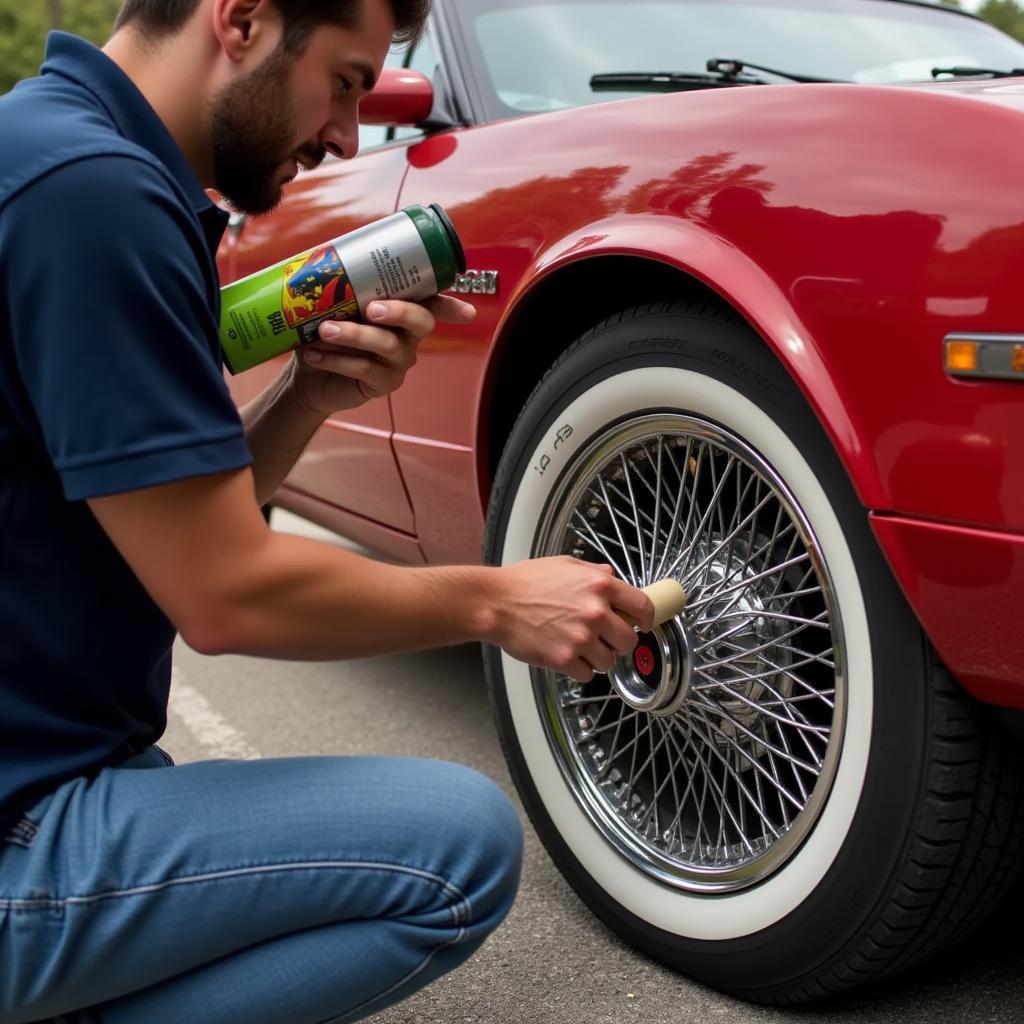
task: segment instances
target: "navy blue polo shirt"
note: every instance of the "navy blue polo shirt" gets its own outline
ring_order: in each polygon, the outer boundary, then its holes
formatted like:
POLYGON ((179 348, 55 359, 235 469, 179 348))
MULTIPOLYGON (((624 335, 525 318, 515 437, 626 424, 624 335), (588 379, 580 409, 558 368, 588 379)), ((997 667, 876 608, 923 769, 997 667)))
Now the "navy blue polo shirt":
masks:
POLYGON ((92 774, 155 741, 164 732, 174 628, 145 591, 94 519, 84 500, 241 467, 251 462, 240 420, 224 381, 218 336, 219 288, 214 256, 227 218, 208 198, 162 121, 128 77, 96 47, 69 34, 51 34, 41 72, 0 99, 0 835, 35 799, 72 777, 92 774))

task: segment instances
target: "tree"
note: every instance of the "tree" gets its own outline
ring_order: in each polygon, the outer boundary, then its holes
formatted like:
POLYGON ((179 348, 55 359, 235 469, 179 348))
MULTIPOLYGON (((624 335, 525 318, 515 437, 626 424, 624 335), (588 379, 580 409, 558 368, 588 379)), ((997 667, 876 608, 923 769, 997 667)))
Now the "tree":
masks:
POLYGON ((978 10, 978 14, 996 27, 1019 40, 1024 42, 1024 7, 1015 0, 987 0, 978 10))
POLYGON ((50 0, 43 2, 36 0, 0 0, 0 93, 7 92, 19 79, 36 74, 42 61, 46 35, 53 28, 58 27, 100 44, 108 37, 122 0, 50 0))

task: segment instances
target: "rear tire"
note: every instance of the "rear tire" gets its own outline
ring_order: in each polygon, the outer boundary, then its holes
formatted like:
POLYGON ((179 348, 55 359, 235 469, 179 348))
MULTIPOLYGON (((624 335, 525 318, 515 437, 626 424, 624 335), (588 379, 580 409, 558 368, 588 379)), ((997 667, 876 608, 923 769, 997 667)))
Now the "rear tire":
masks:
POLYGON ((765 1004, 803 1002, 908 968, 969 932, 1012 879, 1021 846, 1021 764, 1012 745, 939 664, 889 571, 838 457, 797 388, 757 337, 732 312, 710 304, 661 303, 628 310, 590 330, 562 355, 528 400, 498 466, 487 523, 485 558, 496 564, 563 552, 647 572, 658 560, 644 547, 674 540, 657 517, 662 462, 675 452, 677 492, 709 525, 690 539, 691 604, 672 637, 700 637, 678 660, 696 666, 685 703, 656 722, 628 707, 606 683, 597 718, 566 678, 524 666, 493 647, 485 650, 485 666, 502 745, 527 811, 556 865, 592 910, 628 942, 704 983, 765 1004), (775 535, 754 517, 749 541, 727 543, 754 499, 774 487, 775 535), (802 537, 816 575, 802 581, 777 565, 783 538, 802 537), (832 647, 807 647, 770 623, 788 620, 830 628, 832 647), (615 749, 622 721, 636 738, 632 767, 615 749), (570 527, 590 516, 602 554, 570 527), (749 620, 723 637, 720 623, 742 605, 749 620), (725 588, 732 604, 714 620, 712 596, 725 588), (699 485, 697 467, 701 450, 712 481, 728 483, 699 485), (629 774, 646 757, 653 777, 629 774), (628 786, 607 781, 622 766, 628 786), (784 512, 796 525, 779 533, 784 512))

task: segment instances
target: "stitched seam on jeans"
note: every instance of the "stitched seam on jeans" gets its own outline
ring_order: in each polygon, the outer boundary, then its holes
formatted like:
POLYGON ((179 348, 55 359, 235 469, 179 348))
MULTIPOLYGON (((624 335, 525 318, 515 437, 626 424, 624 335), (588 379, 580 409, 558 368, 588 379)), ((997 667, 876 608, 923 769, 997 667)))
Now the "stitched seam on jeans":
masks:
POLYGON ((389 871, 419 877, 438 884, 446 893, 455 893, 468 907, 468 899, 462 891, 439 875, 420 869, 399 865, 362 861, 323 861, 265 865, 214 872, 168 880, 123 890, 113 890, 85 896, 74 896, 61 899, 0 899, 0 909, 32 910, 37 909, 59 909, 64 907, 86 905, 106 900, 149 894, 182 885, 271 873, 307 870, 359 869, 389 871))
POLYGON ((351 1018, 353 1014, 359 1014, 365 1012, 366 1008, 385 998, 397 989, 414 978, 426 968, 437 953, 444 949, 458 944, 463 941, 467 933, 467 928, 460 928, 456 936, 450 940, 435 947, 421 962, 418 966, 393 984, 387 989, 371 997, 360 1004, 347 1010, 339 1016, 329 1018, 319 1024, 341 1024, 351 1018))
POLYGON ((452 919, 454 925, 460 927, 467 925, 471 922, 471 905, 469 897, 462 893, 457 887, 447 884, 445 888, 450 898, 453 895, 457 897, 457 902, 452 903, 451 910, 452 919))

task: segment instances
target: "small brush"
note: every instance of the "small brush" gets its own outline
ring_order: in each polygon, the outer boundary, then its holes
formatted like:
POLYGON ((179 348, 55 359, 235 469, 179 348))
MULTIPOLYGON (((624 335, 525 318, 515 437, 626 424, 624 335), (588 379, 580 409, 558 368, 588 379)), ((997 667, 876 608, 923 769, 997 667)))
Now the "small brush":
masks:
MULTIPOLYGON (((686 604, 687 596, 685 590, 675 578, 664 578, 641 589, 651 599, 654 605, 654 625, 660 625, 682 613, 686 604)), ((620 612, 620 616, 630 625, 637 629, 637 622, 630 616, 620 612)))

